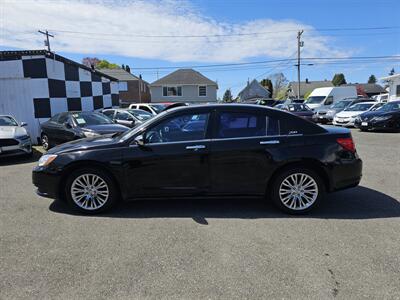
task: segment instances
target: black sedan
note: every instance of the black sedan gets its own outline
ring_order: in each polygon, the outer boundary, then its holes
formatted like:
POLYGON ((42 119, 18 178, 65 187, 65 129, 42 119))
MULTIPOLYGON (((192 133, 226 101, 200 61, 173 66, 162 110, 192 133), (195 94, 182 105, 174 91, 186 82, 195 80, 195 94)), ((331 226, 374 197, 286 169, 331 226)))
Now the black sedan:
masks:
POLYGON ((66 112, 57 114, 47 121, 41 124, 41 142, 44 149, 47 150, 56 145, 82 138, 89 137, 93 137, 105 134, 112 134, 127 131, 129 128, 125 126, 116 124, 110 119, 102 114, 94 112, 66 112))
POLYGON ((400 101, 393 101, 385 104, 377 110, 371 111, 366 112, 360 115, 355 121, 355 127, 359 128, 364 131, 371 130, 379 130, 396 131, 400 131, 400 101))
POLYGON ((106 109, 102 111, 102 113, 111 119, 116 123, 133 128, 134 127, 140 124, 153 117, 153 114, 150 113, 146 111, 138 109, 106 109))
POLYGON ((260 106, 226 104, 222 105, 194 106, 178 108, 162 113, 128 132, 114 136, 89 138, 64 144, 54 148, 41 158, 33 171, 33 183, 38 189, 38 194, 47 197, 65 199, 72 206, 86 213, 97 213, 111 208, 120 200, 167 198, 200 198, 211 197, 218 199, 225 197, 268 197, 281 209, 289 213, 297 214, 309 211, 319 203, 325 193, 356 186, 361 179, 362 163, 358 156, 349 130, 340 128, 324 128, 286 112, 260 106))

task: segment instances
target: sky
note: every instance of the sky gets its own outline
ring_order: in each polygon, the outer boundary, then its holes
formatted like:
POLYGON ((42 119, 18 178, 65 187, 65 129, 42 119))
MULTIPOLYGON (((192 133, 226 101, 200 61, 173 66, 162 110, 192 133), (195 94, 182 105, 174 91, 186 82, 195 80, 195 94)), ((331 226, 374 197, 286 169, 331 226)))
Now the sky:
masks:
POLYGON ((302 40, 305 46, 301 48, 302 63, 301 80, 331 80, 335 73, 344 73, 348 82, 366 82, 372 73, 378 78, 385 76, 393 68, 400 72, 400 0, 304 0, 300 1, 290 0, 135 0, 44 0, 0 0, 0 50, 43 49, 43 36, 36 31, 48 29, 55 36, 50 40, 52 51, 79 62, 85 57, 97 57, 114 63, 129 65, 135 75, 141 74, 146 81, 152 82, 179 67, 193 67, 209 78, 218 82, 220 98, 226 89, 230 88, 235 96, 250 80, 259 80, 281 71, 289 81, 297 81, 297 69, 294 65, 297 54, 297 30, 303 30, 302 40), (349 59, 354 57, 385 57, 381 58, 349 59))

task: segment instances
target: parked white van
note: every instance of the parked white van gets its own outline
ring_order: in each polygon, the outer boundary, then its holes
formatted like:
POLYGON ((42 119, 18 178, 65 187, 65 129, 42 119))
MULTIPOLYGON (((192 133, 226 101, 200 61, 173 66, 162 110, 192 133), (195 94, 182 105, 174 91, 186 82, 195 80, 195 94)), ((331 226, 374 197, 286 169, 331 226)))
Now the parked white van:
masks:
POLYGON ((335 102, 348 98, 357 98, 357 91, 355 86, 347 86, 345 87, 330 87, 318 88, 314 89, 306 101, 305 104, 312 109, 315 110, 322 108, 327 108, 335 102))

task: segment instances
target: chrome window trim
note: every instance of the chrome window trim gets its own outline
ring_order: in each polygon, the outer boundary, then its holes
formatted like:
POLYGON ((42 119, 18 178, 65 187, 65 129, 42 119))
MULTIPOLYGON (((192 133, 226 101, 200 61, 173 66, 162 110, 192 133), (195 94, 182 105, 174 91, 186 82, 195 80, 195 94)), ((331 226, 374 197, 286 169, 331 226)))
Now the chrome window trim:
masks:
MULTIPOLYGON (((149 143, 144 145, 148 145, 151 146, 158 145, 164 145, 179 144, 192 143, 211 142, 218 141, 237 140, 241 140, 246 139, 244 140, 253 139, 257 139, 274 138, 295 137, 303 136, 303 134, 294 134, 290 135, 279 135, 263 136, 243 137, 227 138, 207 139, 196 140, 180 141, 173 142, 155 143, 149 143)), ((129 147, 139 146, 133 143, 134 144, 130 144, 129 147)))

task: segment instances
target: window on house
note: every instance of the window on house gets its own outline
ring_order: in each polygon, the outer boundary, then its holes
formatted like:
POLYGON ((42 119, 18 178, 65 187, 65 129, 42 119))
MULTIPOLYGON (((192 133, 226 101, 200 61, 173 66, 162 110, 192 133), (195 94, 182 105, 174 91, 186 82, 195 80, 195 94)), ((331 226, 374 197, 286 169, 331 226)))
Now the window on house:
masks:
POLYGON ((400 85, 397 85, 396 88, 396 96, 399 97, 400 97, 400 85))
POLYGON ((163 96, 167 97, 170 96, 182 96, 182 87, 180 86, 170 86, 166 87, 163 87, 163 96))
POLYGON ((198 94, 200 97, 207 96, 207 87, 205 86, 199 86, 198 89, 198 94))

